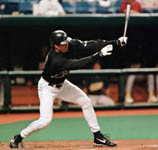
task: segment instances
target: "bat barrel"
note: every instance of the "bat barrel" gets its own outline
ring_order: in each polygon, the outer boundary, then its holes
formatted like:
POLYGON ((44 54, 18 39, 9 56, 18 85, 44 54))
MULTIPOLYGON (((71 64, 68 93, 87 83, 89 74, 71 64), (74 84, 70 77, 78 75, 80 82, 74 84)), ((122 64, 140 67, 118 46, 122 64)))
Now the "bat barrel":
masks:
POLYGON ((131 5, 128 4, 126 8, 125 21, 124 31, 123 36, 126 36, 127 28, 130 15, 130 13, 131 5))

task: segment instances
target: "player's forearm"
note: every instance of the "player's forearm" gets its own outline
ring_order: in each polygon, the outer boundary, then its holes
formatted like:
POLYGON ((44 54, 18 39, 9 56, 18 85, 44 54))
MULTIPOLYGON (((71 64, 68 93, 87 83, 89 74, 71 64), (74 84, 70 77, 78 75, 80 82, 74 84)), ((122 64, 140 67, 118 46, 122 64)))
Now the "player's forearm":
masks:
POLYGON ((80 69, 87 68, 85 67, 94 61, 100 58, 99 53, 100 55, 99 51, 98 53, 96 53, 90 56, 79 59, 76 59, 70 60, 69 64, 67 65, 67 69, 71 70, 80 69))
POLYGON ((114 49, 120 47, 120 44, 118 40, 110 40, 108 41, 103 40, 99 41, 93 45, 91 45, 91 48, 95 50, 91 50, 94 52, 97 52, 102 48, 106 46, 111 44, 112 46, 113 44, 114 49))
POLYGON ((112 44, 108 44, 110 45, 107 45, 104 47, 98 52, 97 52, 94 54, 90 56, 82 58, 83 59, 71 60, 67 63, 68 68, 66 69, 80 69, 84 67, 88 64, 94 61, 95 61, 100 58, 103 57, 107 56, 112 54, 113 49, 113 45, 112 44))
POLYGON ((113 44, 116 45, 117 40, 110 41, 102 40, 98 39, 100 40, 95 40, 83 41, 79 41, 78 39, 77 43, 78 42, 77 46, 79 46, 75 49, 79 51, 80 52, 82 51, 86 51, 86 55, 88 51, 88 53, 89 55, 99 51, 100 49, 109 44, 113 44))

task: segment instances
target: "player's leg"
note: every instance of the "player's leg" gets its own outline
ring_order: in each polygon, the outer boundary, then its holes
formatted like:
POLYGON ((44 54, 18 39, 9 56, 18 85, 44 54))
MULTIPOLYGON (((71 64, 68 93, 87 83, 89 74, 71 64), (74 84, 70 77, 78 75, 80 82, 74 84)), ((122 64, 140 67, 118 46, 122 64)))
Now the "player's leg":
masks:
POLYGON ((148 93, 149 93, 148 100, 149 103, 153 103, 157 102, 157 99, 154 94, 154 75, 150 74, 147 76, 148 93))
POLYGON ((91 101, 85 93, 78 87, 67 80, 65 81, 63 86, 64 86, 63 90, 61 90, 58 97, 63 100, 69 102, 76 104, 80 106, 81 106, 82 109, 85 117, 92 132, 96 132, 100 130, 100 128, 97 121, 96 117, 91 101))
POLYGON ((35 132, 44 128, 49 125, 50 121, 51 123, 52 118, 53 110, 52 112, 53 102, 54 100, 58 91, 58 89, 53 88, 55 87, 48 86, 48 83, 44 80, 41 78, 38 85, 38 92, 40 103, 40 118, 37 120, 28 125, 26 128, 21 131, 19 135, 15 136, 11 141, 10 146, 12 148, 16 148, 23 138, 27 137, 28 136, 34 132, 35 132))
POLYGON ((33 122, 26 128, 21 131, 21 135, 22 137, 26 137, 30 135, 32 133, 39 130, 44 128, 49 125, 49 124, 52 120, 52 118, 53 110, 52 112, 53 102, 55 98, 56 94, 53 93, 52 90, 53 87, 46 85, 44 81, 43 83, 39 84, 38 91, 40 103, 40 118, 37 120, 33 122))
POLYGON ((64 86, 63 90, 61 90, 59 94, 59 98, 68 102, 74 103, 79 105, 80 106, 81 106, 84 116, 90 128, 90 129, 94 134, 94 144, 106 145, 111 146, 116 146, 116 144, 110 141, 103 136, 100 132, 100 128, 97 121, 96 115, 93 108, 91 101, 87 95, 78 87, 67 80, 66 79, 63 86, 64 86), (96 139, 98 138, 99 140, 96 139))
POLYGON ((129 75, 127 78, 125 92, 125 103, 130 104, 134 102, 134 101, 131 95, 132 89, 136 76, 137 75, 129 75))

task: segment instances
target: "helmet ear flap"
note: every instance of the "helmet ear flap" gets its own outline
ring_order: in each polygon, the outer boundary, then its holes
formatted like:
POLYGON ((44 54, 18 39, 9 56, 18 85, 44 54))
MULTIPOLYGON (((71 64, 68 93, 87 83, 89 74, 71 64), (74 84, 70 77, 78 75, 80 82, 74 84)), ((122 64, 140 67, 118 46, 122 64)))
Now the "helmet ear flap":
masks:
POLYGON ((49 39, 50 44, 51 48, 54 44, 53 45, 53 40, 51 39, 49 39))
POLYGON ((67 41, 67 36, 66 32, 65 32, 62 30, 57 30, 53 31, 50 35, 49 40, 52 47, 54 44, 58 45, 62 45, 63 42, 64 44, 64 41, 67 41))

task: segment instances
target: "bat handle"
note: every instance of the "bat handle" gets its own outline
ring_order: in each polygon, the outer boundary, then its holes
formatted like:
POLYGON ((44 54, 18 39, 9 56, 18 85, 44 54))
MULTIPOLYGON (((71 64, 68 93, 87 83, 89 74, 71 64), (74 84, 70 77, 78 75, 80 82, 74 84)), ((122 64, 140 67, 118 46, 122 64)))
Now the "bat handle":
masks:
POLYGON ((126 35, 128 22, 126 19, 124 30, 123 37, 127 36, 126 35))
POLYGON ((123 42, 121 43, 124 45, 127 43, 123 42))

